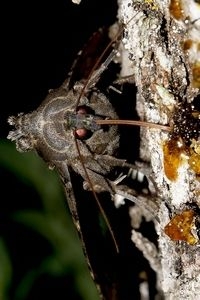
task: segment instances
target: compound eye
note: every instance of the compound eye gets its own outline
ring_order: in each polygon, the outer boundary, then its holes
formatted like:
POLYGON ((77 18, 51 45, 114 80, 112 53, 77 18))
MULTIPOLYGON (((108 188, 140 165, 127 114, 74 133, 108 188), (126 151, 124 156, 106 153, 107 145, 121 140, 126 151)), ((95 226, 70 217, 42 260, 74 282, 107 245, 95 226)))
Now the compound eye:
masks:
POLYGON ((77 139, 82 139, 80 140, 88 139, 90 136, 91 138, 92 132, 84 128, 82 128, 80 129, 75 130, 75 135, 77 139))
MULTIPOLYGON (((91 137, 92 133, 93 132, 89 130, 83 127, 84 128, 79 128, 75 130, 75 134, 76 138, 81 140, 85 140, 91 137)), ((78 106, 76 112, 77 115, 85 115, 89 114, 94 113, 88 106, 78 106)))

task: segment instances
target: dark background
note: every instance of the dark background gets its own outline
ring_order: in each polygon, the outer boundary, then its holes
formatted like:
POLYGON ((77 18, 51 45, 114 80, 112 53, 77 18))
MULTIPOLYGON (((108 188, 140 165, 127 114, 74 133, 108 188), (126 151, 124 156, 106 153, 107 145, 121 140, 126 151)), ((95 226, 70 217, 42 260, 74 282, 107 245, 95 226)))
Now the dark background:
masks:
POLYGON ((64 219, 57 233, 53 231, 56 222, 65 217, 67 205, 62 210, 63 192, 58 182, 48 170, 42 163, 34 160, 34 156, 18 155, 13 144, 5 141, 7 135, 10 128, 7 122, 8 115, 15 115, 21 112, 28 112, 36 109, 46 95, 49 89, 56 88, 63 82, 78 52, 84 45, 93 32, 100 27, 112 25, 116 19, 117 9, 117 1, 91 0, 83 0, 80 5, 74 5, 70 0, 52 1, 54 0, 14 1, 2 2, 1 7, 1 35, 1 90, 0 133, 1 140, 0 151, 0 170, 1 190, 0 213, 0 235, 1 239, 0 260, 0 275, 2 282, 0 289, 0 300, 11 299, 42 299, 51 297, 58 299, 90 299, 95 299, 95 287, 90 290, 88 286, 92 284, 89 273, 85 264, 81 250, 75 250, 80 246, 73 226, 70 222, 70 216, 67 224, 64 219), (44 195, 42 203, 41 198, 42 192, 39 187, 41 182, 48 188, 48 179, 56 181, 57 185, 56 191, 50 191, 53 200, 43 200, 49 197, 44 195), (53 209, 53 214, 48 222, 43 215, 42 220, 37 220, 37 216, 24 217, 19 214, 26 211, 32 212, 45 209, 49 212, 53 209), (71 254, 63 250, 72 247, 71 254), (76 236, 70 239, 71 231, 76 236), (56 195, 61 196, 59 200, 55 199, 56 195), (31 167, 33 174, 28 174, 31 167), (36 168, 42 168, 39 173, 36 168), (59 242, 58 233, 61 237, 59 242), (47 182, 43 182, 45 177, 47 182), (77 272, 79 277, 77 281, 77 272))

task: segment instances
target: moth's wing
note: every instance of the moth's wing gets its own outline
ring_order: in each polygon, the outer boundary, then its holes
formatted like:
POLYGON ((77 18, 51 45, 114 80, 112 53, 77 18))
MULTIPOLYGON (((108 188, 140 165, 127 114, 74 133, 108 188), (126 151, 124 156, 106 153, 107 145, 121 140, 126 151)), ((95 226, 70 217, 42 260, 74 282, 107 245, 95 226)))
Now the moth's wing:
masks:
POLYGON ((88 79, 88 78, 93 69, 94 65, 96 70, 99 66, 105 59, 108 55, 112 48, 108 49, 105 54, 100 61, 98 61, 100 56, 106 48, 110 41, 110 39, 108 36, 108 28, 104 27, 105 28, 101 28, 93 34, 83 48, 78 54, 71 68, 69 75, 70 80, 69 78, 68 88, 71 89, 76 82, 79 81, 83 81, 84 79, 88 79))
POLYGON ((109 193, 98 194, 99 200, 109 220, 117 241, 120 247, 120 253, 117 253, 113 240, 103 218, 100 213, 99 208, 92 193, 87 191, 83 190, 83 181, 80 175, 69 169, 66 163, 59 163, 57 169, 62 179, 64 186, 69 207, 75 224, 82 242, 83 249, 90 271, 103 299, 110 300, 135 299, 139 299, 139 291, 138 289, 139 283, 137 254, 131 241, 130 237, 131 233, 130 222, 128 216, 128 212, 123 210, 117 210, 114 206, 109 193))
POLYGON ((109 238, 106 242, 104 234, 100 225, 99 210, 91 193, 83 190, 83 182, 80 176, 76 174, 71 170, 70 171, 66 163, 58 163, 57 168, 64 185, 67 200, 72 216, 74 222, 78 231, 79 236, 81 240, 84 253, 92 276, 100 292, 103 296, 103 299, 118 299, 114 296, 116 293, 116 287, 115 278, 112 277, 115 272, 117 254, 113 242, 109 238))

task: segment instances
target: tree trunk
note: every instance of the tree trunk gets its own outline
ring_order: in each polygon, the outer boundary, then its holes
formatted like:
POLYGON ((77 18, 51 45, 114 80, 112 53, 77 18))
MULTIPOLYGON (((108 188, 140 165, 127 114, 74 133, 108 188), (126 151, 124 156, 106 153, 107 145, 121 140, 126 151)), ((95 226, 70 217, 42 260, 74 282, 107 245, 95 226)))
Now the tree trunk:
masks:
POLYGON ((200 15, 200 5, 195 1, 179 1, 157 0, 153 1, 135 0, 119 0, 119 21, 126 25, 123 41, 126 50, 122 50, 122 76, 134 74, 135 84, 137 88, 137 111, 141 119, 150 122, 170 126, 170 131, 151 128, 141 129, 141 139, 140 156, 142 160, 150 163, 152 169, 151 182, 154 187, 154 195, 158 208, 157 215, 159 222, 154 219, 156 229, 158 236, 158 249, 149 241, 140 234, 137 230, 133 229, 132 239, 135 244, 143 253, 157 274, 157 286, 164 295, 164 299, 200 299, 200 246, 198 233, 199 221, 200 191, 199 171, 200 167, 200 116, 197 108, 193 109, 192 104, 199 105, 200 71, 200 20, 196 20, 200 15))

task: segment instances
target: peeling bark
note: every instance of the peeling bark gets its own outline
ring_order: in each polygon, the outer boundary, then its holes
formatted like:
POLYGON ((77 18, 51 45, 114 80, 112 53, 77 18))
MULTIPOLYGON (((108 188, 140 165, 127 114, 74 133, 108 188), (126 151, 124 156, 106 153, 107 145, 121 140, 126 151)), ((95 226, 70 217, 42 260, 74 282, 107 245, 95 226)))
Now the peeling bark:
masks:
MULTIPOLYGON (((184 150, 177 156, 181 164, 172 164, 170 168, 178 174, 173 178, 167 176, 164 167, 165 158, 163 151, 163 147, 171 137, 175 137, 175 127, 173 121, 177 107, 182 109, 182 103, 192 103, 199 94, 199 77, 195 77, 194 69, 195 65, 199 66, 200 58, 200 50, 195 45, 200 43, 200 20, 195 21, 200 15, 200 5, 192 1, 174 1, 180 4, 179 11, 171 6, 168 0, 143 1, 119 0, 119 19, 125 26, 125 32, 123 42, 126 50, 122 53, 122 75, 134 74, 135 82, 138 91, 137 96, 137 110, 141 120, 167 125, 171 125, 171 134, 162 130, 150 128, 141 129, 141 139, 140 156, 142 160, 151 163, 153 182, 156 188, 156 196, 158 200, 158 213, 159 223, 155 222, 155 226, 158 236, 158 253, 139 233, 133 230, 133 242, 144 254, 156 272, 158 285, 164 295, 165 299, 199 299, 200 289, 200 245, 198 235, 197 221, 199 217, 200 197, 200 183, 197 172, 191 169, 190 154, 182 158, 184 150), (174 240, 164 233, 164 228, 176 214, 181 214, 186 210, 194 211, 194 218, 188 229, 196 241, 192 245, 188 240, 178 239, 174 240), (188 49, 184 49, 184 43, 192 39, 192 46, 188 49), (127 52, 130 59, 127 61, 127 52)), ((197 126, 197 136, 194 142, 199 151, 200 128, 197 126)), ((178 128, 178 137, 182 142, 182 137, 178 128)), ((181 118, 179 127, 183 126, 181 118)), ((187 146, 190 150, 192 142, 187 146)), ((199 167, 200 160, 196 161, 199 167)))

